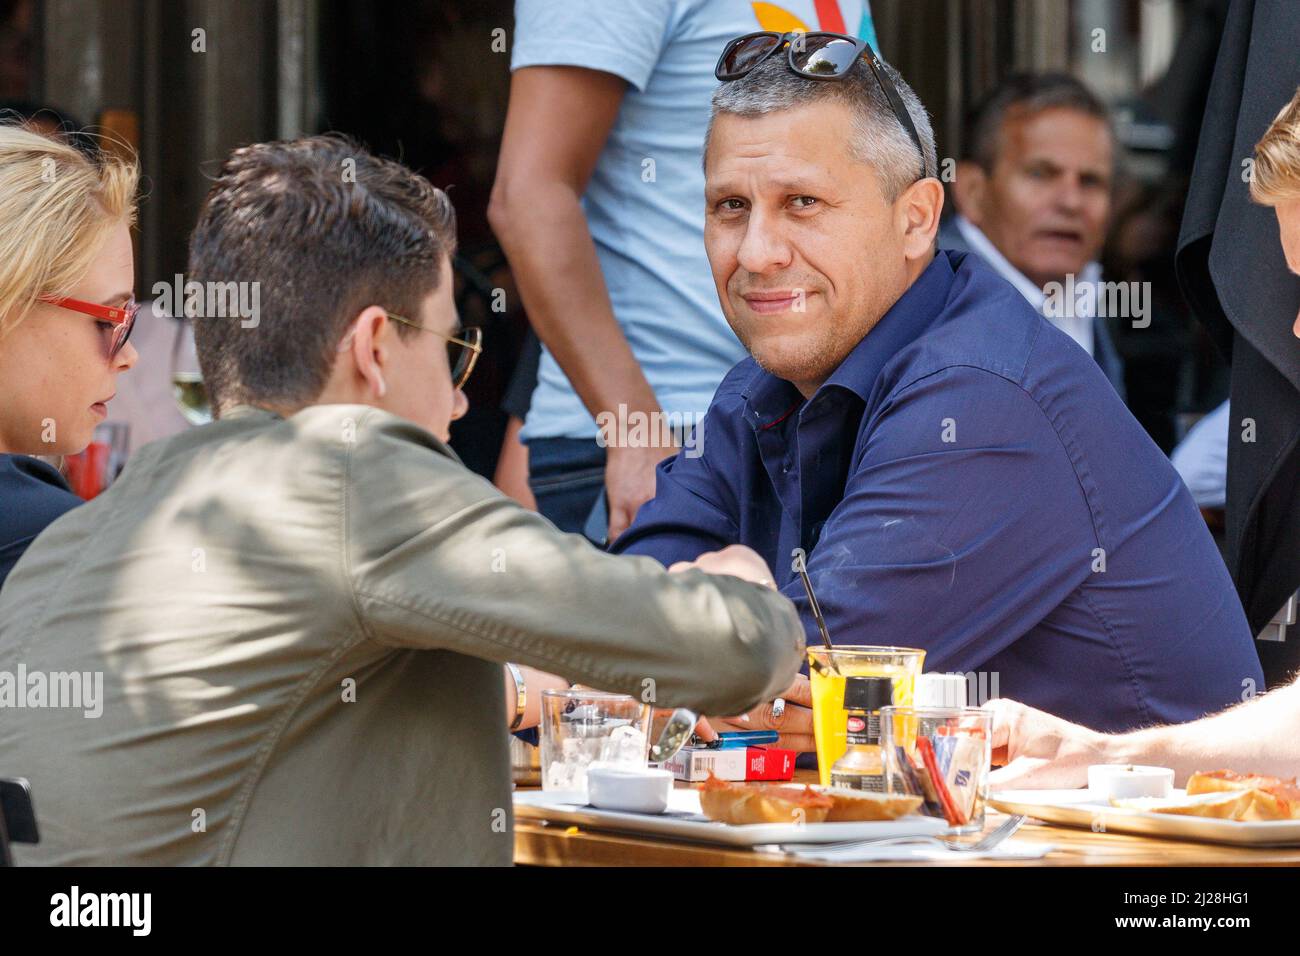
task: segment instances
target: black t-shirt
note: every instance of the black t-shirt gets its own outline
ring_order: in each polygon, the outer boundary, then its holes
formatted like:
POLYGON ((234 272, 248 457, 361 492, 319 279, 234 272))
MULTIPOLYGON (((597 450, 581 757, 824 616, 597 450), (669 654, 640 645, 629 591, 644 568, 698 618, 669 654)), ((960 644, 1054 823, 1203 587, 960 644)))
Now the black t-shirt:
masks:
POLYGON ((0 454, 0 587, 12 568, 38 534, 57 518, 81 503, 55 468, 35 458, 21 455, 0 454))

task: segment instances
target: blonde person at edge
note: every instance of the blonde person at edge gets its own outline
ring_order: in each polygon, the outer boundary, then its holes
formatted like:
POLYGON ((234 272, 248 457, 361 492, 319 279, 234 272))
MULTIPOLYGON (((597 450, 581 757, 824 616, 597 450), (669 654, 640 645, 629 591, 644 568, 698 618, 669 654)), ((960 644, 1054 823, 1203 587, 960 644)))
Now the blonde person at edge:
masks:
MULTIPOLYGON (((992 775, 990 783, 1003 788, 1067 788, 1085 786, 1089 764, 1112 763, 1167 766, 1175 770, 1176 784, 1181 786, 1192 773, 1225 767, 1244 772, 1290 777, 1300 768, 1300 683, 1300 677, 1288 684, 1219 713, 1184 724, 1151 727, 1124 734, 1101 734, 1012 700, 993 700, 987 706, 995 711, 993 741, 995 757, 1001 755, 1007 764, 992 775)), ((1252 200, 1274 209, 1288 269, 1300 277, 1300 90, 1279 114, 1255 148, 1255 176, 1250 188, 1252 200)), ((1300 319, 1298 315, 1292 330, 1300 338, 1300 319)))
POLYGON ((35 456, 54 457, 78 453, 90 443, 96 425, 103 421, 119 375, 134 366, 138 355, 126 339, 135 316, 132 295, 134 270, 131 229, 135 217, 138 171, 134 162, 105 155, 95 160, 62 140, 13 124, 0 122, 0 587, 31 542, 55 519, 80 504, 56 469, 35 456))

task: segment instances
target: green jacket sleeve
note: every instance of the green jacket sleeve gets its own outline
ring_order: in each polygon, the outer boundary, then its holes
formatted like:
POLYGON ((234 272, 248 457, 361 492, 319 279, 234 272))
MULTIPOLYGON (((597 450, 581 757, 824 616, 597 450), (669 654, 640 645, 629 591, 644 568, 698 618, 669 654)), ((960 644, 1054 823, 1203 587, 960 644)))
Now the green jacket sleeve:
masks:
POLYGON ((736 714, 780 693, 793 681, 803 658, 803 631, 793 604, 777 592, 735 578, 694 571, 670 575, 653 558, 616 556, 600 551, 580 535, 562 533, 541 516, 517 504, 461 465, 452 451, 423 430, 381 411, 357 409, 355 433, 342 446, 341 519, 346 567, 359 617, 372 640, 395 646, 446 650, 500 662, 515 661, 605 690, 626 693, 662 707, 688 706, 701 713, 736 714))

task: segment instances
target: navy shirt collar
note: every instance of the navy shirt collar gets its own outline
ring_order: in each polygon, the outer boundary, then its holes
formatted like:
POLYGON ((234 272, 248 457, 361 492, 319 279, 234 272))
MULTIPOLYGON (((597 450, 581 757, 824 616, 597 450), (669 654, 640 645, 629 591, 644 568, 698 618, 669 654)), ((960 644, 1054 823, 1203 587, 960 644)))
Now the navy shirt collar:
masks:
MULTIPOLYGON (((940 250, 923 272, 845 358, 813 397, 809 405, 814 407, 829 390, 847 390, 866 403, 882 368, 903 348, 925 332, 939 315, 948 299, 955 271, 964 255, 940 250)), ((802 395, 793 384, 759 368, 743 389, 746 418, 755 429, 772 428, 787 418, 803 404, 802 395)))

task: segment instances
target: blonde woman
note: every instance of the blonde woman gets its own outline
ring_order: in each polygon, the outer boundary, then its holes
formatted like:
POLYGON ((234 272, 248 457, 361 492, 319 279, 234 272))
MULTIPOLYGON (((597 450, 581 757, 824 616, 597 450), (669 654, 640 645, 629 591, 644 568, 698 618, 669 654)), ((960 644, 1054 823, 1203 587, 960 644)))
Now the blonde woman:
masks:
POLYGON ((136 214, 137 165, 110 157, 95 160, 65 142, 10 124, 0 124, 0 586, 31 541, 52 521, 79 503, 56 470, 34 457, 74 454, 87 447, 115 392, 118 375, 132 367, 138 356, 128 340, 138 309, 132 296, 134 267, 130 230, 136 214))
MULTIPOLYGON (((1120 735, 1099 733, 1011 700, 994 700, 987 705, 995 711, 993 734, 994 756, 1002 756, 1008 765, 992 774, 993 785, 1008 788, 1066 788, 1086 785, 1087 766, 1098 763, 1151 764, 1174 768, 1178 786, 1194 771, 1230 767, 1261 774, 1292 777, 1300 766, 1300 676, 1290 683, 1217 714, 1186 724, 1154 727, 1120 735)), ((1274 209, 1279 224, 1280 238, 1289 270, 1300 277, 1300 93, 1299 89, 1287 106, 1280 112, 1256 146, 1251 199, 1274 209)), ((1292 330, 1300 338, 1300 315, 1292 330)))
MULTIPOLYGON (((1273 208, 1279 223, 1280 239, 1290 272, 1300 275, 1300 89, 1278 116, 1256 146, 1254 175, 1250 188, 1252 200, 1273 208)), ((1297 317, 1292 332, 1300 338, 1300 316, 1297 317)))

